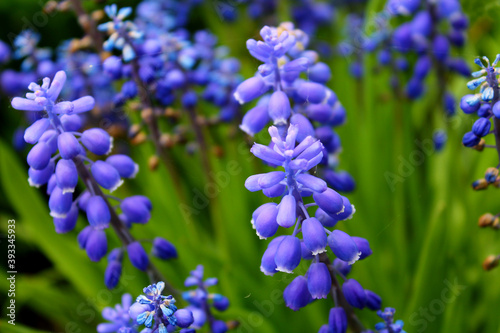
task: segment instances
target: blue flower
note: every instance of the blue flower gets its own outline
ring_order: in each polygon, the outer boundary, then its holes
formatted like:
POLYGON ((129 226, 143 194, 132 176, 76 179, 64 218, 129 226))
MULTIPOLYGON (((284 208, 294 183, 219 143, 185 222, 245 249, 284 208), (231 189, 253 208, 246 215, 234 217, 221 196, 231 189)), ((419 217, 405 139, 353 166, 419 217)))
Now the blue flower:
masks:
POLYGON ((125 7, 118 10, 116 3, 105 7, 105 11, 111 21, 99 25, 98 28, 101 31, 105 31, 109 36, 108 40, 105 41, 103 45, 104 50, 109 51, 116 49, 121 50, 123 55, 123 60, 127 62, 135 58, 136 54, 134 47, 130 42, 142 39, 143 33, 139 31, 136 25, 131 21, 125 20, 132 12, 132 7, 125 7))
MULTIPOLYGON (((186 279, 184 283, 186 287, 196 287, 196 289, 184 292, 182 296, 190 304, 187 308, 191 310, 194 319, 186 326, 195 329, 200 329, 205 323, 208 318, 213 317, 211 310, 212 307, 220 311, 225 311, 229 306, 229 302, 228 298, 220 294, 208 292, 208 288, 219 283, 217 278, 208 278, 204 280, 204 268, 202 265, 198 265, 195 270, 191 271, 190 276, 186 279)), ((227 331, 227 326, 225 322, 216 320, 212 327, 212 331, 223 332, 227 331)))
POLYGON ((90 96, 82 97, 72 102, 67 102, 67 101, 56 103, 57 100, 66 80, 66 74, 62 71, 56 72, 56 74, 52 82, 49 78, 44 78, 41 86, 33 82, 28 87, 32 92, 26 94, 26 98, 15 97, 11 103, 14 109, 24 111, 46 111, 49 115, 49 117, 54 114, 71 114, 85 112, 91 110, 94 106, 95 100, 90 96))
POLYGON ((491 129, 491 119, 497 119, 500 114, 500 105, 498 102, 498 80, 499 72, 496 66, 500 60, 500 55, 497 55, 494 62, 490 64, 489 58, 484 57, 475 59, 475 63, 482 69, 471 74, 475 78, 467 83, 467 87, 471 90, 475 90, 479 88, 479 93, 466 95, 461 99, 460 106, 464 113, 471 114, 476 113, 480 117, 474 123, 471 131, 465 134, 462 141, 463 145, 467 147, 471 147, 480 150, 484 149, 484 141, 482 138, 487 136, 493 132, 491 129), (496 98, 494 92, 497 91, 496 98))
POLYGON ((165 282, 158 282, 143 289, 144 295, 137 296, 136 304, 144 306, 147 310, 137 313, 136 322, 140 325, 144 325, 148 328, 152 329, 152 333, 157 330, 161 333, 166 332, 166 327, 169 325, 176 326, 177 320, 174 314, 177 310, 175 304, 176 300, 171 296, 163 296, 162 293, 165 286, 165 282))
MULTIPOLYGON (((107 155, 112 148, 112 137, 105 131, 99 128, 91 128, 79 133, 82 123, 79 114, 94 108, 94 99, 87 95, 71 102, 58 100, 66 79, 65 71, 58 71, 52 82, 46 77, 41 86, 35 83, 28 85, 31 92, 26 94, 26 98, 15 97, 12 101, 12 106, 17 110, 45 112, 48 117, 39 119, 26 129, 24 135, 25 141, 34 145, 27 157, 29 167, 29 185, 37 187, 47 184, 47 192, 50 196, 48 203, 57 233, 65 233, 74 229, 78 216, 78 209, 85 211, 89 225, 77 236, 80 248, 85 249, 91 261, 99 261, 106 255, 108 247, 105 230, 112 222, 113 215, 118 222, 116 208, 120 208, 122 212, 120 218, 125 227, 130 227, 132 223, 148 223, 152 206, 150 200, 143 196, 132 196, 124 199, 112 198, 119 201, 120 205, 113 207, 99 186, 112 192, 123 183, 122 178, 133 178, 138 171, 138 167, 128 156, 122 155, 111 156, 105 161, 93 161, 87 157, 87 151, 96 155, 107 155), (78 196, 73 196, 80 176, 84 178, 87 189, 78 196)), ((141 270, 147 270, 149 263, 148 255, 138 242, 132 241, 128 245, 129 256, 133 265, 141 270)), ((121 260, 110 260, 105 275, 105 284, 110 288, 116 287, 121 273, 121 260)), ((165 257, 165 251, 169 252, 168 256, 174 256, 175 248, 171 249, 163 245, 161 256, 165 257)))
POLYGON ((132 303, 132 296, 129 294, 124 294, 122 297, 122 303, 117 305, 113 308, 109 307, 103 308, 102 314, 103 318, 109 322, 105 323, 102 323, 97 326, 97 332, 100 333, 123 332, 134 333, 138 333, 137 327, 131 318, 129 314, 129 310, 132 303))
POLYGON ((389 308, 389 307, 382 310, 377 311, 377 315, 385 321, 375 325, 375 328, 378 333, 388 333, 392 332, 397 333, 404 333, 406 332, 402 329, 404 324, 402 320, 398 320, 394 322, 394 318, 395 310, 394 308, 389 308))
MULTIPOLYGON (((352 264, 359 259, 367 258, 372 252, 367 240, 359 237, 352 237, 339 230, 331 231, 325 228, 336 226, 338 221, 350 219, 356 210, 347 198, 328 187, 327 182, 312 172, 318 166, 322 167, 320 172, 332 187, 344 190, 352 190, 355 182, 347 173, 336 171, 341 140, 331 127, 342 125, 346 118, 346 113, 334 92, 325 86, 331 74, 326 65, 317 61, 317 52, 305 50, 309 37, 289 23, 284 23, 277 28, 265 27, 261 30, 262 41, 248 40, 247 47, 253 56, 263 62, 257 74, 241 83, 236 90, 235 97, 242 104, 258 98, 257 105, 244 116, 240 128, 251 135, 259 133, 271 119, 274 125, 268 129, 272 141, 267 145, 255 143, 250 151, 266 164, 279 170, 249 176, 245 182, 245 187, 251 192, 260 191, 269 198, 280 198, 278 203, 266 203, 257 208, 252 215, 251 223, 260 239, 276 236, 280 227, 293 229, 292 235, 282 235, 272 239, 262 257, 260 270, 267 275, 272 275, 280 271, 290 273, 299 266, 302 260, 312 260, 306 275, 296 277, 285 289, 283 295, 286 306, 296 311, 310 303, 315 299, 325 298, 332 293, 333 297, 345 297, 352 306, 378 308, 380 299, 376 294, 365 290, 354 280, 347 280, 341 288, 332 287, 338 276, 345 280, 352 264), (325 252, 328 245, 337 258, 332 266, 325 252), (300 73, 310 71, 314 68, 309 82, 300 78, 300 73), (308 209, 316 206, 316 217, 310 217, 308 209), (303 198, 312 196, 312 201, 306 205, 303 198)), ((319 332, 346 332, 347 321, 338 310, 338 315, 319 332)), ((203 292, 191 293, 193 299, 205 297, 203 292)))
POLYGON ((305 277, 298 275, 285 289, 283 295, 285 302, 286 306, 295 311, 299 310, 307 305, 312 302, 313 299, 308 288, 307 281, 305 277))

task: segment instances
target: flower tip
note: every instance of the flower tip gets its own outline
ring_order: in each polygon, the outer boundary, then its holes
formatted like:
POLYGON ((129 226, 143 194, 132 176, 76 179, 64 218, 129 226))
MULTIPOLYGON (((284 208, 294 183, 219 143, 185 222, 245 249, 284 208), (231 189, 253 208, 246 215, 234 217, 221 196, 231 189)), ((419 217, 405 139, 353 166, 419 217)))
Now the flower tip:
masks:
POLYGON ((62 192, 63 194, 68 193, 74 193, 75 189, 76 188, 62 188, 62 192))
POLYGON ((61 219, 66 217, 67 215, 67 213, 59 213, 52 211, 51 210, 50 215, 54 218, 61 218, 61 219))
POLYGON ((261 271, 264 275, 269 276, 273 276, 275 272, 271 272, 265 269, 266 268, 261 265, 260 268, 261 271))
POLYGON ((121 186, 124 182, 121 178, 116 184, 116 185, 108 190, 111 192, 113 192, 121 186))
POLYGON ((286 273, 293 274, 293 270, 290 270, 285 267, 281 266, 277 266, 276 269, 278 271, 286 273))
POLYGON ((28 182, 31 187, 39 188, 42 184, 39 184, 35 182, 30 178, 32 177, 28 178, 28 182))
POLYGON ((356 256, 351 260, 347 263, 350 265, 354 265, 353 264, 360 259, 362 252, 358 252, 356 256))
POLYGON ((316 255, 327 252, 326 247, 321 249, 320 249, 313 251, 312 250, 312 255, 316 255))
POLYGON ((242 98, 239 92, 237 90, 233 95, 233 96, 240 105, 243 105, 245 102, 242 98))

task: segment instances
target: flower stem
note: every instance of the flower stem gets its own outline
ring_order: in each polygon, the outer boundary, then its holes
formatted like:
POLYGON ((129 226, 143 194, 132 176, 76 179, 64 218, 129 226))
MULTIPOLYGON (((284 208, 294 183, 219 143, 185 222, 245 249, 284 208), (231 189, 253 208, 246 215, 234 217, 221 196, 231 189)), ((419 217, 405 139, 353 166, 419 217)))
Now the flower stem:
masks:
POLYGON ((103 41, 101 35, 97 29, 96 23, 90 15, 88 15, 82 5, 80 0, 70 0, 72 7, 78 18, 78 22, 87 35, 91 38, 94 46, 100 54, 103 50, 103 41))
MULTIPOLYGON (((334 302, 344 309, 346 313, 348 322, 352 332, 359 333, 364 331, 365 329, 364 325, 361 322, 356 315, 351 305, 348 303, 343 294, 338 281, 331 262, 330 259, 326 253, 320 253, 319 258, 320 262, 326 264, 329 270, 332 281, 332 289, 336 290, 335 294, 337 297, 336 301, 334 297, 334 302)), ((331 292, 334 293, 334 291, 331 292)))
POLYGON ((197 114, 194 108, 188 107, 186 110, 196 137, 198 144, 203 166, 204 168, 207 179, 208 181, 211 167, 209 156, 209 148, 204 136, 203 131, 199 123, 197 118, 197 114))
MULTIPOLYGON (((499 87, 497 78, 495 73, 494 72, 488 80, 488 82, 493 89, 494 93, 494 96, 492 102, 491 100, 491 104, 492 108, 499 100, 500 96, 500 89, 499 87)), ((494 129, 495 144, 497 152, 500 161, 500 121, 497 117, 493 117, 494 129)))
MULTIPOLYGON (((73 161, 77 168, 79 176, 87 186, 91 186, 95 195, 101 196, 105 201, 109 209, 111 216, 110 224, 121 242, 126 246, 135 241, 134 237, 132 236, 127 228, 119 218, 114 208, 109 202, 107 197, 103 192, 84 164, 82 159, 78 156, 73 159, 73 161)), ((146 272, 151 282, 154 283, 161 281, 165 281, 165 289, 173 295, 178 295, 178 291, 173 288, 165 279, 153 263, 150 261, 146 270, 146 272)))
POLYGON ((180 180, 181 178, 173 161, 173 160, 167 150, 163 148, 160 142, 160 132, 155 114, 154 115, 153 106, 150 99, 147 88, 143 83, 139 76, 139 65, 136 59, 131 61, 132 67, 132 76, 138 88, 140 101, 144 109, 148 109, 152 112, 144 120, 151 134, 156 153, 161 159, 171 177, 172 181, 177 193, 182 201, 185 201, 185 196, 180 180))
MULTIPOLYGON (((349 325, 353 333, 360 333, 366 329, 356 315, 353 309, 350 305, 346 300, 340 287, 340 285, 336 277, 336 272, 332 264, 330 259, 326 253, 320 253, 319 256, 319 261, 325 264, 328 268, 332 281, 332 287, 335 291, 334 294, 332 290, 332 298, 335 294, 334 303, 338 305, 343 308, 346 313, 349 325)), ((305 208, 301 198, 298 204, 301 208, 299 211, 299 219, 304 219, 308 218, 307 210, 305 208)))

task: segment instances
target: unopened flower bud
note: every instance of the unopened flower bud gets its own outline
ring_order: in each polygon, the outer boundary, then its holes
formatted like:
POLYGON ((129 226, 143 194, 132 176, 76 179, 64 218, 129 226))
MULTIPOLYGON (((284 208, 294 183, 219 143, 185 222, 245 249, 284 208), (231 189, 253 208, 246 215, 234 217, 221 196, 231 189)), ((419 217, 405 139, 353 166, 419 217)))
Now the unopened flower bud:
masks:
POLYGON ((496 180, 499 173, 499 171, 497 168, 491 167, 487 169, 485 173, 485 180, 489 183, 494 183, 496 180))
POLYGON ((495 219, 499 219, 493 215, 489 213, 488 213, 481 215, 478 220, 478 223, 479 227, 485 227, 492 226, 493 223, 495 219))
POLYGON ((500 258, 499 256, 491 255, 484 260, 483 265, 483 269, 487 271, 488 271, 494 268, 499 265, 500 258))
POLYGON ((477 191, 478 190, 482 190, 487 188, 489 184, 484 178, 482 178, 477 180, 472 184, 472 188, 477 191))
POLYGON ((148 164, 148 168, 152 171, 156 170, 158 168, 160 161, 158 157, 159 156, 153 155, 149 157, 148 164))

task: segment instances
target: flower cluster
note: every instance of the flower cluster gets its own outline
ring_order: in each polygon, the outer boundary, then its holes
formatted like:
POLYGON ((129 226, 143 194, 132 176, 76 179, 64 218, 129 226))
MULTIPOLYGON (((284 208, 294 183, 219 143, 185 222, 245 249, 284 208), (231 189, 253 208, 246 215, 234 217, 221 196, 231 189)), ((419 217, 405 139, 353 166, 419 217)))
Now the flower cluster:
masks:
MULTIPOLYGON (((475 63, 482 68, 471 75, 476 78, 468 82, 467 87, 471 90, 476 90, 478 87, 480 92, 466 95, 461 99, 460 106, 464 113, 478 116, 474 123, 470 132, 465 133, 462 140, 462 144, 466 147, 472 148, 478 151, 482 151, 486 148, 495 149, 500 153, 500 107, 499 70, 496 66, 500 60, 500 53, 491 64, 487 57, 475 59, 475 63), (486 145, 485 138, 493 133, 495 145, 486 145)), ((500 187, 499 165, 487 168, 484 177, 473 182, 472 187, 475 190, 482 190, 487 189, 490 185, 494 187, 500 187)), ((483 228, 488 227, 495 229, 500 229, 499 214, 494 215, 487 213, 479 217, 478 225, 483 228)), ((497 266, 500 261, 500 255, 491 255, 484 260, 483 267, 485 270, 489 270, 497 266)))
MULTIPOLYGON (((454 72, 467 77, 470 73, 469 67, 463 60, 453 56, 452 47, 461 48, 465 42, 465 30, 468 25, 468 20, 462 9, 458 0, 416 1, 389 0, 383 13, 378 15, 376 21, 379 28, 374 34, 366 39, 364 43, 365 49, 370 52, 376 51, 379 64, 383 66, 390 66, 395 76, 398 71, 410 71, 410 66, 407 55, 414 52, 417 56, 417 60, 411 69, 413 73, 411 78, 406 84, 406 95, 411 99, 416 99, 422 96, 425 90, 424 81, 432 69, 436 71, 440 85, 444 86, 448 73, 454 72), (402 16, 410 18, 395 28, 391 28, 389 22, 391 18, 402 16)), ((448 92, 441 95, 445 112, 450 115, 454 114, 453 96, 448 92)), ((392 82, 397 85, 396 75, 392 82)))
POLYGON ((404 333, 406 332, 402 329, 403 325, 403 320, 398 320, 394 322, 394 315, 396 311, 394 308, 385 308, 382 312, 382 310, 377 311, 377 315, 385 321, 375 325, 375 328, 378 333, 404 333))
MULTIPOLYGON (((326 298, 331 292, 336 300, 340 292, 351 307, 380 309, 381 301, 379 296, 363 287, 355 280, 346 278, 352 264, 371 255, 372 251, 367 240, 359 237, 353 237, 338 229, 328 230, 340 221, 350 219, 355 211, 348 199, 329 187, 324 180, 310 173, 320 164, 328 165, 341 144, 331 128, 345 121, 345 112, 334 93, 323 84, 330 78, 330 71, 325 64, 317 61, 317 55, 311 51, 304 51, 308 38, 302 31, 294 29, 289 22, 277 28, 265 27, 261 30, 262 41, 249 40, 246 45, 252 55, 263 62, 258 73, 238 86, 234 96, 242 104, 261 97, 256 106, 244 116, 241 127, 248 134, 259 133, 271 120, 274 125, 269 128, 272 143, 265 145, 255 143, 250 151, 269 166, 282 168, 282 170, 249 176, 244 185, 250 191, 261 191, 269 198, 280 198, 278 203, 265 203, 254 211, 251 222, 259 237, 263 239, 276 236, 279 228, 293 228, 292 234, 275 237, 269 244, 262 258, 261 269, 264 274, 272 275, 278 272, 292 273, 303 260, 311 260, 306 276, 298 275, 286 288, 283 295, 286 306, 296 311, 317 299, 326 298), (337 258, 332 266, 326 253, 328 246, 337 258), (308 209, 316 206, 315 216, 310 216, 308 209), (307 71, 310 81, 301 78, 301 74, 307 71), (344 281, 341 290, 336 277, 341 277, 344 281), (303 200, 312 197, 312 202, 307 204, 303 200), (271 94, 262 97, 268 90, 273 90, 271 94), (319 127, 314 129, 313 122, 319 127)), ((347 318, 343 307, 335 307, 332 311, 336 318, 330 326, 344 323, 347 328, 347 318)), ((338 184, 330 178, 329 183, 338 184)))
POLYGON ((35 67, 36 67, 40 76, 51 73, 54 67, 54 65, 50 59, 51 55, 51 50, 44 48, 38 48, 38 44, 41 38, 39 34, 31 30, 25 30, 15 37, 13 44, 14 48, 13 58, 18 59, 23 59, 21 66, 22 71, 28 71, 35 67))
MULTIPOLYGON (((104 194, 102 190, 115 191, 123 182, 122 178, 133 178, 138 171, 138 165, 127 155, 112 155, 103 160, 92 161, 87 155, 103 156, 109 154, 112 149, 113 138, 101 128, 91 128, 80 132, 82 124, 79 114, 91 110, 95 102, 93 97, 85 96, 73 101, 58 101, 58 97, 64 86, 66 79, 65 71, 58 71, 52 81, 45 77, 41 86, 35 83, 29 85, 30 92, 23 98, 16 97, 12 101, 13 108, 24 111, 44 112, 48 115, 36 121, 24 132, 24 141, 34 145, 27 157, 29 180, 31 186, 38 187, 47 184, 50 214, 53 218, 56 232, 65 233, 75 229, 80 210, 85 213, 89 224, 78 234, 78 244, 85 249, 91 261, 98 261, 108 253, 107 239, 105 231, 110 225, 119 230, 130 228, 133 223, 146 224, 149 220, 152 207, 150 200, 146 197, 138 195, 121 199, 104 194), (118 217, 114 207, 110 205, 109 199, 118 200, 121 213, 118 217), (75 196, 79 180, 84 184, 86 190, 75 196)), ((140 270, 146 270, 149 264, 149 257, 140 243, 127 238, 125 242, 131 263, 140 270)), ((113 288, 118 282, 121 271, 121 248, 111 252, 105 279, 107 287, 113 288)), ((152 253, 162 258, 176 257, 175 248, 164 239, 156 239, 152 253)))
MULTIPOLYGON (((116 305, 114 309, 107 307, 102 312, 102 317, 109 322, 99 324, 97 327, 97 333, 112 333, 110 332, 125 333, 143 333, 161 333, 172 332, 179 328, 185 328, 191 325, 193 321, 193 315, 188 309, 177 309, 175 304, 176 300, 171 296, 163 296, 162 293, 165 286, 164 282, 158 282, 143 289, 144 294, 137 297, 136 302, 132 304, 132 297, 128 294, 124 294, 122 298, 122 304, 116 305), (140 331, 142 324, 146 327, 140 331)), ((181 332, 188 333, 193 332, 188 329, 182 329, 181 332)))
POLYGON ((133 22, 125 19, 132 13, 132 7, 127 7, 121 8, 118 12, 118 8, 116 4, 113 4, 105 7, 105 12, 112 21, 99 25, 98 28, 101 31, 105 31, 109 36, 108 40, 105 41, 103 47, 105 51, 111 51, 114 49, 122 50, 124 61, 128 62, 136 57, 136 54, 131 44, 132 41, 139 40, 142 38, 142 33, 137 28, 133 22))
MULTIPOLYGON (((135 138, 143 130, 143 125, 147 127, 158 150, 171 147, 175 144, 188 142, 189 138, 185 136, 185 123, 182 123, 183 115, 187 115, 191 127, 196 135, 197 145, 203 154, 207 154, 205 144, 206 140, 202 135, 201 126, 207 126, 223 122, 231 122, 239 112, 239 105, 231 94, 240 81, 239 72, 240 68, 239 61, 229 57, 227 48, 218 46, 216 37, 207 31, 201 30, 190 36, 186 30, 181 28, 181 21, 167 25, 166 21, 172 19, 170 8, 162 7, 160 3, 152 1, 143 3, 138 10, 138 15, 133 26, 136 34, 141 35, 140 39, 127 39, 127 30, 116 30, 111 34, 110 39, 118 33, 118 40, 128 41, 130 52, 123 51, 121 56, 112 56, 103 61, 103 69, 106 76, 113 81, 122 81, 121 89, 114 97, 114 106, 119 107, 139 96, 143 123, 132 126, 129 134, 135 138), (159 121, 163 118, 169 118, 168 127, 174 134, 160 132, 159 121), (204 103, 213 104, 220 112, 216 115, 199 112, 207 109, 204 103), (175 112, 176 107, 188 112, 175 112), (133 53, 135 57, 130 57, 128 53, 133 53)), ((107 7, 106 11, 112 14, 117 10, 107 7)), ((129 13, 131 9, 117 11, 129 13)))
POLYGON ((261 31, 261 35, 264 41, 248 40, 246 45, 253 57, 265 63, 260 66, 257 74, 241 83, 235 91, 235 97, 241 104, 249 102, 263 95, 271 89, 275 91, 270 95, 264 95, 255 106, 244 116, 240 127, 243 131, 252 136, 258 133, 271 121, 278 127, 282 127, 289 123, 298 126, 297 140, 300 142, 308 136, 314 137, 320 140, 322 144, 322 157, 319 161, 320 172, 330 186, 339 191, 349 192, 353 190, 355 185, 353 179, 347 172, 337 170, 338 164, 338 156, 342 149, 339 137, 332 128, 343 124, 346 120, 345 111, 334 92, 325 85, 331 77, 330 69, 325 63, 318 61, 318 53, 306 49, 309 38, 303 31, 294 28, 292 23, 283 23, 278 28, 265 26, 261 31), (307 75, 307 79, 302 78, 301 74, 307 75))
POLYGON ((365 52, 364 47, 364 43, 363 26, 365 22, 363 15, 354 13, 348 15, 345 20, 346 22, 343 34, 345 37, 343 41, 337 46, 337 53, 344 57, 350 57, 349 71, 352 76, 357 79, 361 79, 363 75, 363 68, 362 64, 363 58, 365 52))
POLYGON ((134 322, 130 316, 129 311, 132 304, 132 296, 129 294, 124 294, 122 297, 122 304, 116 304, 114 308, 108 307, 104 308, 102 312, 102 317, 109 322, 99 324, 97 327, 97 332, 100 333, 123 332, 132 333, 137 333, 137 326, 134 322))
POLYGON ((163 296, 162 293, 165 287, 165 282, 154 283, 143 290, 144 294, 137 297, 136 301, 133 305, 130 294, 124 294, 122 298, 122 304, 118 304, 114 308, 105 308, 102 312, 102 316, 109 322, 98 324, 97 333, 109 333, 113 332, 124 333, 138 333, 142 325, 146 327, 139 332, 144 333, 162 333, 176 331, 179 327, 181 333, 193 333, 202 328, 208 322, 212 333, 224 333, 233 327, 221 320, 217 320, 212 314, 211 307, 223 312, 229 307, 229 300, 220 294, 207 292, 207 288, 218 284, 218 278, 208 278, 203 281, 203 266, 199 265, 185 281, 185 287, 196 287, 196 289, 184 292, 182 298, 190 304, 185 308, 179 310, 175 304, 176 300, 171 296, 163 296))
POLYGON ((165 285, 162 281, 147 287, 143 290, 144 294, 137 297, 136 302, 132 306, 129 313, 131 317, 138 325, 144 325, 149 329, 148 332, 155 333, 153 332, 164 333, 173 331, 176 327, 185 328, 191 325, 193 321, 193 315, 189 310, 183 309, 178 310, 175 304, 176 300, 171 296, 163 296, 162 293, 165 285))
POLYGON ((211 312, 211 308, 214 308, 219 311, 225 311, 229 306, 229 300, 225 296, 215 293, 209 293, 207 289, 212 286, 216 285, 218 282, 218 278, 208 278, 203 281, 204 269, 200 264, 195 270, 191 271, 190 275, 185 281, 185 287, 196 287, 196 289, 184 292, 182 296, 190 305, 185 308, 192 312, 194 320, 190 328, 194 329, 201 329, 207 321, 209 323, 211 332, 216 333, 223 333, 229 330, 228 326, 224 321, 215 319, 211 312))
MULTIPOLYGON (((60 94, 63 98, 71 100, 90 95, 94 97, 96 106, 91 114, 81 118, 83 127, 95 127, 98 121, 105 122, 106 129, 116 137, 130 137, 134 145, 150 139, 155 144, 156 152, 149 162, 153 169, 166 150, 177 145, 185 145, 188 153, 197 148, 203 154, 207 154, 207 138, 202 137, 202 127, 233 121, 239 112, 239 105, 231 94, 240 82, 239 61, 228 56, 228 48, 217 45, 217 39, 209 31, 201 30, 191 35, 185 28, 192 9, 199 4, 200 0, 162 2, 151 0, 141 2, 137 7, 136 19, 129 19, 132 12, 131 7, 119 8, 113 4, 95 12, 86 19, 94 21, 83 26, 85 32, 92 23, 97 27, 96 35, 89 34, 82 38, 63 42, 55 51, 39 47, 40 35, 29 30, 20 33, 14 43, 13 57, 7 44, 0 43, 0 64, 12 58, 23 59, 20 72, 8 69, 1 72, 0 85, 6 94, 13 97, 21 93, 29 83, 40 77, 51 77, 60 69, 67 73, 67 88, 60 94), (128 110, 141 110, 142 121, 131 126, 129 118, 125 114, 123 106, 128 110), (106 14, 111 20, 98 25, 94 20, 106 14), (96 44, 101 39, 100 32, 107 35, 107 40, 102 44, 96 44), (138 96, 141 103, 132 102, 138 96)), ((14 138, 17 147, 21 150, 23 146, 18 134, 14 138)), ((38 118, 27 111, 28 122, 32 122, 38 118)))

